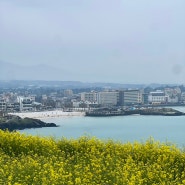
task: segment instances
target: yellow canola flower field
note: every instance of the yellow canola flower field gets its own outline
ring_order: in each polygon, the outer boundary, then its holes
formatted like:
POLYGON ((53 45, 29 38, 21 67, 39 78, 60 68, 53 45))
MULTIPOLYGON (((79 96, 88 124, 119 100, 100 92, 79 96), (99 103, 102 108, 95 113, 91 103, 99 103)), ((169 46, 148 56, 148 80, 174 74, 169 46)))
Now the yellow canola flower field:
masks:
POLYGON ((18 132, 0 131, 0 184, 7 185, 159 185, 185 185, 185 152, 172 145, 158 142, 150 139, 144 143, 121 143, 109 140, 103 141, 99 140, 96 138, 82 137, 78 139, 67 139, 63 138, 59 140, 51 138, 45 138, 37 136, 27 136, 18 132))

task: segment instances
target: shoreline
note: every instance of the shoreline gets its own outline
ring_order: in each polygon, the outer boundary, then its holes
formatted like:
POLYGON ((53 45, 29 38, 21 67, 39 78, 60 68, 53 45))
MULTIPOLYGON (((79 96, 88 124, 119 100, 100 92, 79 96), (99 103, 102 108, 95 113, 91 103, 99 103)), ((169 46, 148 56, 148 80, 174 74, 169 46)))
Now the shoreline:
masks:
MULTIPOLYGON (((51 111, 43 111, 27 112, 15 112, 9 113, 7 114, 14 115, 18 116, 22 118, 27 118, 25 117, 29 118, 40 119, 44 120, 48 118, 53 118, 64 117, 81 116, 86 116, 86 112, 85 111, 81 112, 78 111, 66 112, 62 110, 55 110, 51 111)), ((185 111, 180 110, 180 111, 185 113, 185 111)), ((174 107, 176 108, 178 106, 174 107)), ((185 107, 184 105, 183 107, 185 107)), ((176 110, 178 109, 176 109, 174 109, 176 110)))
POLYGON ((53 110, 55 111, 50 111, 34 112, 29 112, 13 113, 9 113, 10 115, 14 115, 18 116, 22 118, 27 118, 25 117, 29 118, 40 119, 51 118, 64 117, 79 116, 85 116, 85 112, 65 112, 61 110, 53 110))

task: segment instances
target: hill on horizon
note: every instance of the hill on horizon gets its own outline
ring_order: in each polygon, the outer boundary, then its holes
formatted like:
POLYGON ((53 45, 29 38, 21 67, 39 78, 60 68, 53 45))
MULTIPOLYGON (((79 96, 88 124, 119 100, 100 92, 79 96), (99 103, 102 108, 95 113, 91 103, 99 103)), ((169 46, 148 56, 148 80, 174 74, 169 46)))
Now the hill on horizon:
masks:
POLYGON ((75 76, 75 74, 71 74, 68 72, 59 68, 55 68, 44 64, 32 65, 33 66, 24 65, 20 65, 7 62, 0 61, 0 86, 3 87, 30 86, 28 85, 45 86, 61 86, 65 88, 87 88, 91 87, 91 88, 95 87, 108 88, 106 89, 113 88, 143 88, 147 86, 154 88, 162 86, 170 85, 171 86, 178 85, 176 84, 162 84, 158 83, 144 84, 145 83, 140 84, 134 83, 136 84, 109 82, 88 82, 80 81, 76 80, 75 76))
POLYGON ((48 65, 43 64, 33 65, 20 65, 7 62, 0 61, 0 80, 66 80, 66 79, 69 75, 69 73, 59 68, 55 68, 48 65))

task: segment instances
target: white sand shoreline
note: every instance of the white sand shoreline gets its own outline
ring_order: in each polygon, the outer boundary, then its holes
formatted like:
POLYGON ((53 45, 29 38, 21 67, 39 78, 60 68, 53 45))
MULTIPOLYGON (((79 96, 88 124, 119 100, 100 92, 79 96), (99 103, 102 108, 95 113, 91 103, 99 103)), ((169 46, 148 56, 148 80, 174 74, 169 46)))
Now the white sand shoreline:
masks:
POLYGON ((64 117, 79 116, 84 116, 85 114, 85 112, 65 112, 61 110, 53 110, 55 111, 50 111, 34 112, 29 112, 13 113, 9 113, 9 114, 18 116, 22 118, 26 118, 24 117, 39 119, 49 118, 64 117))

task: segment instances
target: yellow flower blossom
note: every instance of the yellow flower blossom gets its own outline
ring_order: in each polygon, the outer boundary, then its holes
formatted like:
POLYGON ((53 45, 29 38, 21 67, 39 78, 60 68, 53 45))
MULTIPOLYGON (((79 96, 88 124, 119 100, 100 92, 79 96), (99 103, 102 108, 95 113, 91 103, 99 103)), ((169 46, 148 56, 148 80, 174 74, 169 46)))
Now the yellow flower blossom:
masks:
POLYGON ((144 185, 148 184, 159 185, 185 185, 185 152, 175 146, 163 143, 156 142, 152 139, 150 139, 144 143, 140 143, 136 142, 132 143, 127 143, 115 142, 111 140, 106 141, 102 141, 96 138, 82 137, 78 139, 70 139, 70 140, 63 138, 59 140, 55 140, 52 138, 46 138, 35 136, 27 136, 18 132, 0 131, 0 184, 19 185, 81 185, 144 185))

